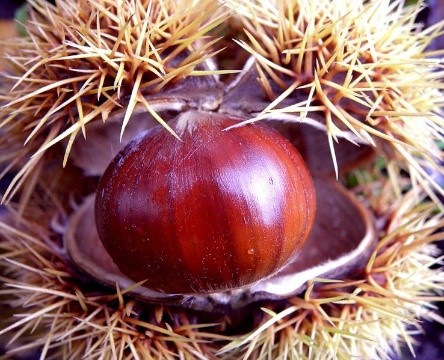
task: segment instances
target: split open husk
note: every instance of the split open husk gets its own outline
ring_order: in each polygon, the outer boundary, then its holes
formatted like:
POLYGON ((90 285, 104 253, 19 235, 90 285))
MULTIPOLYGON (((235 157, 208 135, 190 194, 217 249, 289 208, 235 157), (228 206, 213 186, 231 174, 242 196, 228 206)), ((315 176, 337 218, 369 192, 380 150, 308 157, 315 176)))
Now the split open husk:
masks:
MULTIPOLYGON (((226 311, 240 308, 254 301, 266 299, 281 299, 298 294, 304 290, 308 281, 318 277, 337 279, 346 276, 354 276, 362 272, 376 244, 376 229, 371 215, 359 202, 356 198, 332 180, 317 179, 316 184, 317 203, 318 209, 314 227, 302 251, 294 261, 277 273, 246 288, 208 295, 180 295, 159 293, 144 287, 143 284, 133 289, 131 294, 143 300, 164 304, 174 304, 205 311, 226 311)), ((123 275, 107 253, 98 236, 94 218, 94 197, 90 196, 71 217, 64 234, 64 242, 66 250, 78 268, 101 283, 113 286, 117 283, 120 288, 133 288, 135 283, 123 275)))
MULTIPOLYGON (((170 18, 178 28, 171 41, 184 47, 184 57, 212 42, 205 37, 222 23, 224 37, 238 39, 235 47, 244 68, 240 74, 221 79, 213 58, 224 60, 224 52, 198 51, 195 68, 188 61, 185 72, 155 64, 154 88, 165 80, 166 85, 156 92, 150 87, 138 91, 138 63, 144 57, 127 51, 135 34, 148 29, 148 1, 130 0, 119 7, 104 0, 72 0, 52 6, 41 0, 33 0, 32 20, 27 28, 34 38, 16 40, 10 47, 15 72, 4 78, 2 96, 1 121, 0 164, 14 178, 5 195, 5 210, 0 221, 0 275, 2 303, 0 326, 0 343, 8 351, 4 357, 20 356, 68 359, 180 358, 189 359, 277 358, 387 359, 405 344, 413 350, 413 332, 421 329, 420 319, 436 319, 434 302, 441 300, 444 288, 443 259, 436 242, 443 239, 442 189, 429 173, 442 175, 442 124, 439 61, 428 57, 425 48, 439 33, 440 26, 421 31, 414 21, 420 7, 404 8, 402 1, 290 1, 287 9, 278 1, 183 2, 186 11, 170 13, 176 1, 151 2, 167 31, 170 18), (314 232, 305 249, 304 262, 295 261, 287 269, 250 287, 233 292, 197 297, 160 296, 119 276, 98 245, 91 213, 95 185, 108 161, 122 145, 119 137, 149 128, 159 114, 164 121, 188 109, 222 112, 252 121, 267 121, 298 147, 313 173, 321 206, 314 232), (110 32, 117 31, 117 36, 104 36, 90 47, 99 28, 95 19, 112 22, 110 32), (119 57, 101 60, 112 53, 114 39, 122 39, 119 57), (300 64, 313 64, 312 68, 304 66, 302 79, 307 82, 298 87, 300 64), (102 74, 107 81, 102 92, 88 88, 101 83, 102 74), (298 28, 295 33, 284 26, 293 19, 298 28), (71 103, 55 112, 62 99, 71 103), (82 69, 74 66, 82 57, 82 69), (287 41, 290 34, 299 41, 287 41), (239 28, 248 30, 240 36, 239 28), (328 102, 340 98, 333 106, 328 102)), ((162 58, 154 56, 146 64, 151 64, 162 58)))

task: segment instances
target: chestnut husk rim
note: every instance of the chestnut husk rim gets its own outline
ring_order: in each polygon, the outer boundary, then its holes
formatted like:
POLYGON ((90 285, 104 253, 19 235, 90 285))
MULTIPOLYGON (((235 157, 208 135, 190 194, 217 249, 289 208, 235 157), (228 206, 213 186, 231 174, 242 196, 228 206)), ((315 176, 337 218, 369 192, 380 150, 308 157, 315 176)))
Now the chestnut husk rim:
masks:
MULTIPOLYGON (((105 285, 122 289, 130 289, 129 294, 139 299, 153 303, 176 305, 201 311, 224 311, 238 309, 259 300, 278 300, 297 295, 306 290, 307 282, 315 278, 336 279, 355 276, 362 272, 376 245, 377 235, 374 220, 371 214, 354 195, 336 180, 321 114, 310 114, 308 121, 302 122, 298 116, 287 118, 285 122, 268 121, 269 125, 275 127, 297 147, 307 164, 314 178, 317 197, 317 212, 314 227, 300 255, 278 272, 265 279, 242 288, 219 293, 184 295, 160 293, 136 284, 121 273, 105 250, 98 236, 94 219, 94 194, 87 197, 69 218, 64 235, 64 245, 67 253, 75 266, 88 276, 105 285)), ((147 95, 151 105, 166 121, 183 111, 193 110, 217 112, 244 119, 252 118, 270 103, 253 80, 258 77, 252 61, 248 61, 245 68, 231 84, 223 85, 216 76, 204 79, 187 78, 162 94, 147 95)), ((132 118, 125 131, 125 137, 120 144, 119 139, 122 112, 114 112, 107 121, 108 132, 104 134, 104 125, 95 123, 89 126, 88 138, 76 142, 72 152, 74 163, 82 169, 86 176, 100 176, 118 151, 133 137, 155 125, 156 121, 140 107, 136 106, 132 118), (98 159, 96 150, 103 149, 103 141, 108 141, 111 146, 98 159)), ((341 138, 335 148, 339 170, 345 172, 373 158, 375 149, 366 144, 357 145, 341 138)), ((280 106, 286 106, 292 99, 288 98, 280 106)))
MULTIPOLYGON (((305 288, 308 281, 317 277, 339 279, 344 275, 357 275, 371 254, 376 243, 376 233, 371 216, 358 200, 339 183, 334 180, 322 177, 315 179, 318 209, 314 226, 310 235, 297 258, 278 272, 267 278, 246 287, 229 291, 204 295, 179 295, 156 292, 141 285, 132 289, 130 293, 138 298, 157 303, 178 305, 204 311, 236 309, 255 301, 264 300, 277 300, 301 293, 305 288)), ((90 195, 83 203, 70 219, 64 237, 66 250, 76 266, 103 284, 113 286, 117 283, 120 289, 134 287, 135 283, 120 272, 103 246, 98 236, 94 219, 94 195, 90 195)))

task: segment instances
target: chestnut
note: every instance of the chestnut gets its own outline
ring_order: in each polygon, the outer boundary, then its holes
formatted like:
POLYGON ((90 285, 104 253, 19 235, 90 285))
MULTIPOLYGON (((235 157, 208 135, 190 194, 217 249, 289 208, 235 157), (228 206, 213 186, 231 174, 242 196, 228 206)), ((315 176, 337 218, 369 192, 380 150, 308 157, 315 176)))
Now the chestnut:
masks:
POLYGON ((122 273, 135 281, 145 281, 144 286, 157 291, 172 294, 212 293, 238 288, 255 282, 276 273, 298 254, 312 227, 316 208, 313 181, 300 155, 290 142, 273 129, 261 124, 255 124, 225 129, 238 123, 239 119, 220 114, 197 111, 188 111, 173 119, 169 124, 182 140, 175 138, 159 124, 131 142, 120 151, 108 167, 99 182, 95 205, 95 215, 98 234, 105 248, 122 273))

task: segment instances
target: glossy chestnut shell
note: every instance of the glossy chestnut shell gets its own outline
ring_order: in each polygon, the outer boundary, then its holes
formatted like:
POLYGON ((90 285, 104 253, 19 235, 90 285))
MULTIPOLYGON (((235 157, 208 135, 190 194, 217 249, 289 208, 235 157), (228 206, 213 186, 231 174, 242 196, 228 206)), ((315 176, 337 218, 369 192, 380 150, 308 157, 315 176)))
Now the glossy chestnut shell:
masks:
POLYGON ((101 178, 96 196, 95 213, 98 234, 108 253, 122 272, 134 281, 145 281, 144 286, 157 291, 175 294, 208 293, 237 288, 253 283, 276 272, 294 258, 306 239, 314 220, 315 208, 315 197, 312 179, 299 153, 285 138, 269 127, 257 124, 239 127, 224 131, 227 127, 237 124, 239 120, 222 115, 194 111, 184 113, 168 123, 181 138, 181 142, 159 125, 130 143, 116 156, 101 178))

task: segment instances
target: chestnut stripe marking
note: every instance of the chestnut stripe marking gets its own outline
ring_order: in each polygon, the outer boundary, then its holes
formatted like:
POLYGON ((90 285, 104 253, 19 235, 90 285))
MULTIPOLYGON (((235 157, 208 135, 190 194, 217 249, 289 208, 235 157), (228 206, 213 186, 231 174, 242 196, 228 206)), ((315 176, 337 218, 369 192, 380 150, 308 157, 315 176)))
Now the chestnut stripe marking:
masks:
POLYGON ((280 229, 276 236, 279 241, 279 250, 274 258, 274 269, 276 269, 276 264, 281 263, 287 259, 286 255, 290 254, 289 248, 294 247, 294 242, 296 235, 291 239, 284 240, 289 236, 287 223, 297 221, 292 218, 288 219, 288 210, 294 207, 298 203, 297 194, 298 189, 294 185, 294 174, 291 169, 295 163, 293 153, 288 149, 293 149, 292 145, 283 138, 276 136, 278 133, 274 129, 262 127, 256 136, 259 138, 255 143, 261 142, 262 147, 267 149, 273 149, 274 152, 268 151, 267 155, 271 158, 270 161, 277 167, 279 167, 279 177, 273 181, 279 181, 283 188, 291 188, 281 190, 291 197, 283 198, 280 204, 279 214, 281 221, 274 225, 280 229), (290 183, 285 180, 290 179, 290 183))
POLYGON ((220 151, 216 146, 212 150, 214 162, 214 178, 217 183, 217 187, 220 192, 220 201, 225 211, 225 219, 227 227, 227 233, 229 233, 230 253, 236 255, 232 262, 232 270, 226 269, 232 273, 234 282, 233 285, 237 287, 249 282, 255 281, 258 277, 255 277, 259 265, 258 263, 257 244, 248 242, 257 239, 250 214, 245 213, 249 205, 245 199, 244 192, 239 181, 240 174, 237 156, 244 156, 238 144, 241 140, 240 136, 234 136, 230 131, 224 132, 220 131, 220 136, 224 136, 224 142, 229 143, 230 153, 235 153, 235 155, 230 157, 220 151), (248 254, 248 248, 253 248, 253 254, 248 254), (245 225, 249 223, 251 227, 245 225))
MULTIPOLYGON (((250 128, 245 128, 246 133, 248 129, 249 134, 245 134, 247 144, 252 143, 246 151, 249 156, 253 159, 249 161, 251 181, 256 182, 255 186, 261 185, 264 194, 260 194, 254 193, 253 195, 262 197, 267 200, 267 203, 253 199, 252 203, 249 207, 254 206, 252 213, 257 216, 265 216, 269 219, 254 219, 254 223, 258 231, 255 231, 256 241, 256 247, 259 253, 258 256, 261 260, 258 266, 258 271, 262 272, 262 277, 271 272, 276 268, 280 258, 282 225, 280 220, 282 204, 278 204, 275 191, 270 191, 269 180, 269 175, 278 175, 273 179, 275 188, 280 181, 280 174, 275 172, 275 165, 273 160, 266 163, 257 156, 260 147, 262 147, 264 138, 250 128), (269 214, 262 214, 265 210, 269 214), (250 138, 253 137, 253 142, 250 138)), ((269 150, 265 147, 268 156, 269 150)), ((260 189, 255 189, 256 192, 260 189)))
MULTIPOLYGON (((224 230, 223 209, 218 206, 218 193, 214 189, 212 178, 213 164, 206 154, 208 150, 204 144, 201 148, 202 154, 195 152, 182 165, 194 174, 188 177, 192 181, 184 187, 184 183, 178 180, 182 189, 177 189, 180 195, 182 209, 177 209, 176 214, 180 211, 190 211, 193 218, 182 218, 179 234, 180 246, 183 256, 185 268, 189 278, 194 280, 190 285, 199 289, 216 286, 214 284, 228 281, 226 271, 233 265, 228 263, 229 259, 226 255, 230 253, 226 248, 227 242, 226 238, 229 238, 230 234, 225 234, 224 230)), ((185 136, 182 140, 186 143, 189 139, 185 136)))

